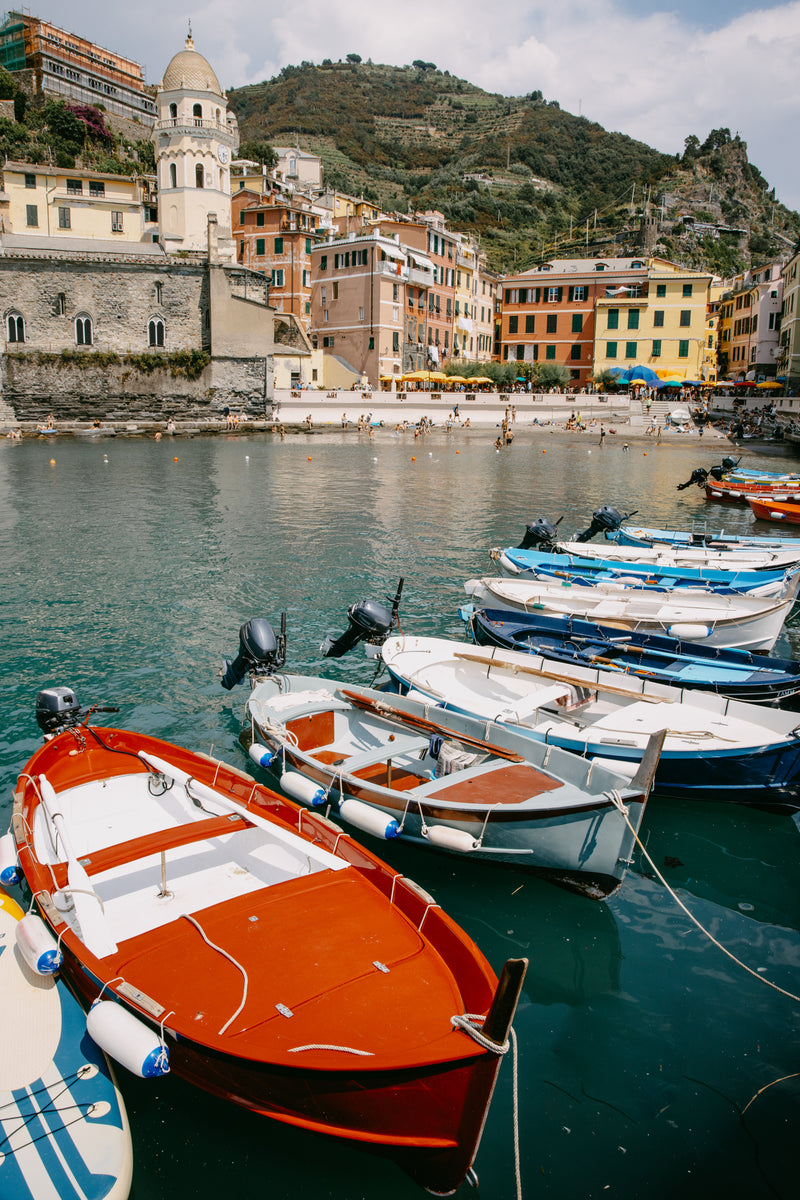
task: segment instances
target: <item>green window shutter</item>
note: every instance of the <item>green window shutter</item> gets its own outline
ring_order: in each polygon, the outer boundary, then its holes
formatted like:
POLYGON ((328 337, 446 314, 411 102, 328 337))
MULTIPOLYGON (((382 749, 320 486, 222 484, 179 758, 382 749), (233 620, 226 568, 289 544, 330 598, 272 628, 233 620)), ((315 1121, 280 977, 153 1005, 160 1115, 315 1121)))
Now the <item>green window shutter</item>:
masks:
POLYGON ((276 237, 274 241, 274 252, 277 254, 283 254, 283 237, 276 237))
POLYGON ((617 341, 607 342, 606 349, 606 358, 617 358, 617 341))
POLYGON ((608 329, 617 329, 619 326, 619 309, 615 308, 608 308, 608 329))
POLYGON ((655 310, 653 314, 653 321, 654 327, 664 327, 664 315, 665 315, 663 310, 655 310))
POLYGON ((256 240, 256 256, 263 256, 265 253, 265 239, 261 238, 256 240))
POLYGON ((579 313, 572 313, 572 332, 582 332, 583 315, 579 313))
POLYGON ((635 359, 637 355, 637 343, 629 341, 630 342, 626 342, 626 347, 625 356, 629 359, 635 359))
POLYGON ((680 315, 680 327, 686 327, 690 326, 691 322, 691 310, 681 310, 680 315))
POLYGON ((305 243, 306 254, 310 254, 311 248, 312 243, 310 238, 306 238, 305 243))
POLYGON ((556 349, 555 345, 547 345, 546 348, 546 360, 554 360, 556 356, 556 349))
POLYGON ((688 340, 681 340, 679 343, 679 347, 678 356, 682 358, 687 358, 689 353, 689 344, 688 340))
POLYGON ((527 314, 525 320, 525 333, 531 333, 535 331, 535 314, 527 314))
POLYGON ((563 287, 559 286, 557 289, 557 302, 561 302, 562 298, 563 291, 563 287))
POLYGON ((628 329, 639 329, 639 309, 628 309, 628 329))
POLYGON ((568 292, 568 301, 571 302, 574 300, 574 286, 570 285, 568 292))
POLYGON ((661 357, 661 339, 657 339, 653 340, 651 356, 654 357, 661 357))

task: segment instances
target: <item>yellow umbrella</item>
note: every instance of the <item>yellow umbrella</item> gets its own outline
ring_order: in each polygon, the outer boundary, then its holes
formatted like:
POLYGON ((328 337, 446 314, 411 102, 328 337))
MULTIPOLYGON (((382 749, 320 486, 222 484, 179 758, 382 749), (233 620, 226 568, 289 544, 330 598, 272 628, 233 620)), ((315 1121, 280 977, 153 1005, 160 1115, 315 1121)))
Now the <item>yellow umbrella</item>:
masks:
POLYGON ((461 375, 457 374, 447 375, 447 380, 450 382, 468 382, 467 378, 461 375))
POLYGON ((784 386, 774 381, 762 381, 756 385, 757 389, 771 389, 780 388, 784 386))
POLYGON ((475 383, 492 383, 493 381, 491 378, 483 376, 485 377, 470 377, 466 382, 475 383))
POLYGON ((428 373, 429 380, 434 381, 445 381, 449 378, 446 374, 442 372, 433 371, 428 373))
POLYGON ((407 381, 428 381, 431 377, 431 373, 426 370, 419 370, 414 372, 409 373, 402 375, 402 380, 407 381))

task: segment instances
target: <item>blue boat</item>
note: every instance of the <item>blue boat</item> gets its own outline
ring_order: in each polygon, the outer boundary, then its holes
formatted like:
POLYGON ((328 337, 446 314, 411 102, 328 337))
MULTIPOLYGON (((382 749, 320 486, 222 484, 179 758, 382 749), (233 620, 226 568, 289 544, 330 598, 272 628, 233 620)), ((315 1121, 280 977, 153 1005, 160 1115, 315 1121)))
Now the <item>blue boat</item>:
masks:
POLYGON ((492 558, 496 560, 503 575, 514 578, 557 578, 583 585, 612 581, 668 591, 680 588, 699 588, 718 593, 744 593, 762 597, 794 595, 800 583, 800 573, 797 569, 772 571, 728 571, 715 568, 672 566, 617 561, 599 558, 585 558, 563 553, 550 553, 518 548, 491 551, 492 558))
POLYGON ((621 545, 648 548, 661 544, 682 547, 704 547, 735 552, 744 549, 772 551, 800 550, 800 538, 746 535, 733 533, 722 529, 716 532, 704 528, 690 531, 672 530, 639 526, 624 526, 614 530, 606 531, 605 536, 608 541, 621 545))
POLYGON ((567 616, 550 616, 496 609, 474 609, 468 616, 468 630, 477 643, 535 654, 550 661, 573 663, 601 668, 611 675, 623 673, 677 687, 709 691, 737 699, 795 709, 800 707, 800 661, 767 657, 742 650, 724 649, 697 643, 687 643, 665 635, 625 630, 567 616))

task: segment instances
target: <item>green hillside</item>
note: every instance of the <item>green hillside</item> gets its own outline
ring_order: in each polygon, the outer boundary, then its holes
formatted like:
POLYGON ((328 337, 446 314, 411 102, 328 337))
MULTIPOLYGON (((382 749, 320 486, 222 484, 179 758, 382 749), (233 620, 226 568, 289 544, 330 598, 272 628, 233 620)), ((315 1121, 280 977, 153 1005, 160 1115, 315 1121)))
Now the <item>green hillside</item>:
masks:
POLYGON ((517 269, 556 253, 626 253, 640 250, 639 229, 645 205, 658 216, 657 252, 727 273, 780 253, 795 244, 800 234, 800 217, 774 202, 768 184, 748 162, 745 144, 725 130, 713 131, 704 144, 689 136, 686 154, 678 159, 560 108, 537 92, 518 98, 488 93, 429 64, 396 67, 352 61, 286 67, 271 81, 229 91, 229 101, 238 118, 244 143, 295 144, 322 157, 327 185, 370 199, 391 211, 441 210, 453 228, 478 233, 491 265, 502 272, 517 269), (683 219, 693 213, 705 213, 704 224, 736 225, 739 234, 697 234, 683 219), (706 176, 713 186, 709 204, 706 176))

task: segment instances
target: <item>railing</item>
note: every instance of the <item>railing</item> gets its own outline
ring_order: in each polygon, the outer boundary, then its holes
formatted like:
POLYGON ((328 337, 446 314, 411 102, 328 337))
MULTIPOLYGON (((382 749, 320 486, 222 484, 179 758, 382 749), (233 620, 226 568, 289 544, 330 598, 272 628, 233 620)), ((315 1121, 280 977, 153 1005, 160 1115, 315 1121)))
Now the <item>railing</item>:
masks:
POLYGON ((190 129, 200 128, 228 132, 228 128, 224 123, 214 120, 206 120, 201 118, 189 116, 170 118, 156 122, 155 127, 156 131, 184 127, 190 129))

